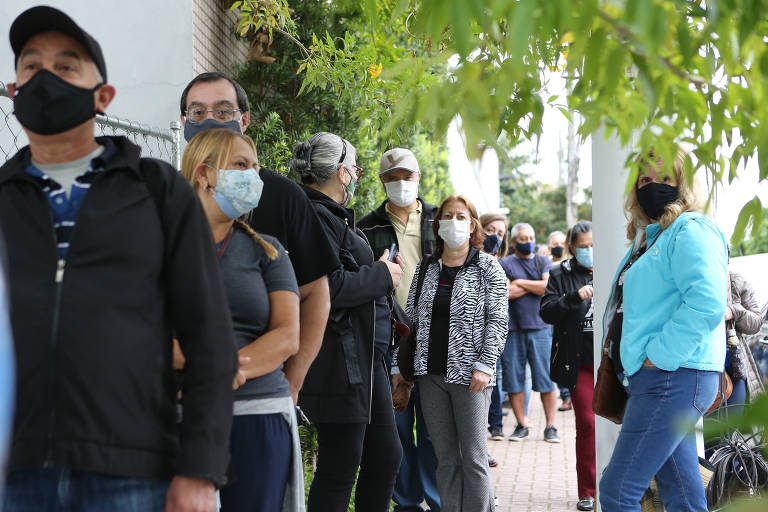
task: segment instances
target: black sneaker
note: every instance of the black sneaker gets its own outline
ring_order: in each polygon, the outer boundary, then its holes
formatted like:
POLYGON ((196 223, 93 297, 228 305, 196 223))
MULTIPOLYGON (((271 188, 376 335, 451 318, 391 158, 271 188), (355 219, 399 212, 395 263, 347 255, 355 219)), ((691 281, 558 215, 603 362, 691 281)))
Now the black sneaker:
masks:
POLYGON ((580 499, 577 503, 577 509, 581 511, 593 511, 595 504, 595 499, 592 497, 586 497, 580 499))
POLYGON ((518 442, 522 441, 526 437, 529 435, 529 427, 524 427, 519 424, 515 428, 514 432, 508 437, 509 441, 518 442))
POLYGON ((491 440, 497 441, 504 440, 504 436, 502 428, 497 426, 493 426, 489 428, 489 429, 491 440))
POLYGON ((544 434, 544 440, 551 443, 560 443, 561 441, 557 433, 556 428, 552 425, 545 427, 544 434))

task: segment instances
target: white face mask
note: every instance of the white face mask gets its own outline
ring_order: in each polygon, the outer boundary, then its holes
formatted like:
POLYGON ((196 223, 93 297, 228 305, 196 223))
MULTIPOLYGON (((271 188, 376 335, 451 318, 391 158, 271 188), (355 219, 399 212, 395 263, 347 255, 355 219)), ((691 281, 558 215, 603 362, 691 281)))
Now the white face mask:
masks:
POLYGON ((444 220, 440 219, 439 222, 439 227, 438 234, 443 240, 447 246, 454 249, 459 247, 469 239, 470 235, 470 220, 455 220, 457 219, 444 220))
POLYGON ((387 197, 394 205, 401 207, 406 207, 411 205, 417 199, 418 193, 418 187, 419 183, 416 181, 411 181, 399 180, 390 182, 384 183, 387 197))

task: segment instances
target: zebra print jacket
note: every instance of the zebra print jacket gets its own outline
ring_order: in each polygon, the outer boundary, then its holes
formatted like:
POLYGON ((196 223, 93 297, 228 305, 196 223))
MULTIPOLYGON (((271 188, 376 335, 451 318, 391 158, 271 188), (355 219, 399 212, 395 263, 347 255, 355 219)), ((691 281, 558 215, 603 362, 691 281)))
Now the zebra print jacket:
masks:
MULTIPOLYGON (((489 386, 494 385, 497 359, 506 341, 508 314, 507 282, 505 274, 496 258, 471 247, 467 260, 456 275, 451 298, 446 383, 469 385, 474 370, 480 370, 491 375, 489 386)), ((418 312, 414 312, 413 308, 417 284, 417 278, 423 259, 417 266, 409 293, 406 309, 407 314, 417 328, 414 368, 416 376, 425 375, 427 371, 428 346, 433 303, 437 288, 441 265, 438 259, 432 259, 426 272, 418 304, 418 312)), ((393 365, 397 365, 397 354, 394 353, 393 365)))

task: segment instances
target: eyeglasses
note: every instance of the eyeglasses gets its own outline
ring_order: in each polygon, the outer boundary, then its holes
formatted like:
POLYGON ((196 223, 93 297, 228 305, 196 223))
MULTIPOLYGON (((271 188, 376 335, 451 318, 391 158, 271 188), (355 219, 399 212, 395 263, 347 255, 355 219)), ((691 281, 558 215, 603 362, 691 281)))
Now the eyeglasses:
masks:
POLYGON ((215 119, 222 122, 228 122, 233 120, 236 112, 240 112, 240 109, 224 105, 211 109, 207 109, 202 106, 198 106, 192 107, 186 111, 186 117, 193 122, 201 122, 205 120, 208 114, 212 112, 215 119))
MULTIPOLYGON (((347 169, 353 176, 356 181, 359 181, 363 172, 362 168, 356 165, 347 165, 347 169)), ((342 144, 342 152, 338 164, 342 164, 346 156, 347 150, 346 143, 344 139, 340 137, 342 144)))

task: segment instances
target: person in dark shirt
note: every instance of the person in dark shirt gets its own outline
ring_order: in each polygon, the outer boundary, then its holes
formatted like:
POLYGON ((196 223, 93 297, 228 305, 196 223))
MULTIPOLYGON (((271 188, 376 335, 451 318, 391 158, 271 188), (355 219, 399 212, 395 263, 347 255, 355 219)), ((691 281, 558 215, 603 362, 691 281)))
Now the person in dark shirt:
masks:
POLYGON ((362 230, 355 227, 354 211, 348 208, 362 171, 356 164, 356 151, 352 144, 335 134, 320 132, 294 146, 291 167, 301 178, 304 190, 315 208, 322 225, 322 232, 338 254, 341 263, 329 276, 331 311, 320 352, 310 369, 298 401, 318 430, 318 461, 308 500, 308 511, 343 512, 347 510, 351 491, 355 485, 355 509, 368 512, 388 512, 402 453, 395 423, 389 381, 384 360, 392 339, 390 311, 386 298, 399 285, 404 265, 400 255, 390 262, 388 249, 377 261, 362 230))
POLYGON ((543 320, 554 326, 550 373, 553 380, 566 386, 572 391, 571 396, 576 422, 576 458, 578 493, 577 510, 593 511, 596 496, 595 419, 592 410, 592 400, 594 389, 593 324, 594 314, 593 291, 593 259, 592 226, 590 221, 580 221, 573 226, 565 237, 569 253, 575 256, 562 261, 552 268, 545 293, 541 301, 540 313, 543 320))
MULTIPOLYGON (((296 183, 264 167, 259 167, 259 175, 264 185, 264 192, 258 206, 247 216, 246 221, 254 231, 274 236, 286 250, 293 266, 300 292, 300 349, 284 364, 284 371, 290 385, 291 393, 295 403, 309 367, 319 351, 330 307, 327 275, 340 264, 323 234, 321 226, 308 199, 296 183)), ((224 127, 244 133, 250 122, 250 107, 246 93, 238 83, 222 73, 213 72, 198 75, 184 89, 180 102, 181 117, 187 142, 196 134, 207 129, 224 127)))
POLYGON ((239 219, 241 210, 249 210, 261 200, 263 188, 257 171, 256 150, 250 138, 228 129, 211 129, 195 136, 186 148, 182 163, 182 173, 196 191, 212 229, 219 259, 219 264, 233 324, 235 345, 242 360, 238 379, 234 382, 234 414, 230 444, 234 481, 220 490, 223 510, 300 510, 299 505, 304 501, 301 459, 295 411, 283 365, 298 350, 299 314, 299 292, 291 263, 281 244, 273 237, 258 234, 239 219))
POLYGON ((534 390, 539 392, 545 412, 546 424, 544 431, 544 441, 558 443, 560 439, 553 424, 557 403, 557 389, 549 375, 549 355, 551 347, 551 329, 539 316, 540 300, 545 291, 551 264, 550 259, 534 254, 535 234, 532 227, 525 223, 518 223, 512 228, 510 237, 514 250, 513 254, 500 261, 509 281, 509 329, 507 341, 502 355, 504 388, 509 393, 511 405, 517 421, 517 426, 509 438, 510 441, 522 441, 529 433, 525 411, 525 373, 526 361, 530 366, 534 390))

